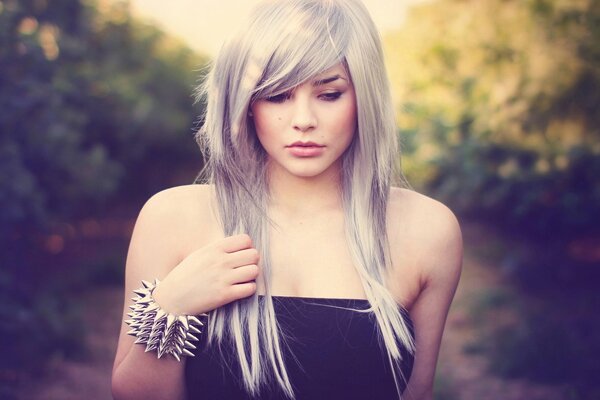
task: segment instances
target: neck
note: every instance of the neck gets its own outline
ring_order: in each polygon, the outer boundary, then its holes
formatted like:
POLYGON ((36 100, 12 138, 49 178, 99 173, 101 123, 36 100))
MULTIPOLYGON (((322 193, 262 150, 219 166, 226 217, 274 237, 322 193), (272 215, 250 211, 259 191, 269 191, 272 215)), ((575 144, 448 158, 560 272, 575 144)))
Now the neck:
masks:
POLYGON ((332 165, 332 167, 317 176, 311 177, 301 177, 293 175, 283 169, 273 165, 268 168, 269 176, 270 208, 279 213, 292 214, 298 216, 303 216, 309 214, 313 215, 317 213, 326 212, 334 210, 340 210, 342 206, 341 183, 341 177, 339 165, 332 165))

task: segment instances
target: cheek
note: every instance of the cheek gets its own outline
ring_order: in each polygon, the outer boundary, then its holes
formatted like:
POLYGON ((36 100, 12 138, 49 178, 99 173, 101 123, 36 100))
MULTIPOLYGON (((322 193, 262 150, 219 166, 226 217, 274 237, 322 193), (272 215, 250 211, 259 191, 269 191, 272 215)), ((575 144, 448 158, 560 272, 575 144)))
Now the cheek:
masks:
POLYGON ((254 126, 256 133, 259 138, 264 134, 265 130, 265 126, 267 121, 265 120, 264 113, 261 109, 261 107, 252 107, 251 109, 253 114, 251 119, 252 123, 254 126))
POLYGON ((351 103, 345 110, 343 119, 340 122, 340 126, 344 126, 342 134, 343 138, 343 146, 346 150, 349 147, 356 133, 357 129, 357 112, 356 107, 354 102, 351 103))
POLYGON ((346 104, 344 106, 337 115, 338 115, 336 123, 338 126, 342 127, 343 132, 351 137, 356 129, 357 123, 357 115, 355 103, 354 101, 350 101, 346 104))
POLYGON ((282 120, 281 116, 274 116, 262 111, 258 108, 252 111, 254 112, 253 120, 255 131, 258 139, 264 148, 268 149, 276 138, 277 134, 280 130, 279 126, 282 120))
POLYGON ((281 120, 281 114, 276 110, 271 107, 267 104, 258 103, 252 107, 253 117, 254 122, 256 127, 263 130, 267 130, 277 122, 275 121, 281 120))

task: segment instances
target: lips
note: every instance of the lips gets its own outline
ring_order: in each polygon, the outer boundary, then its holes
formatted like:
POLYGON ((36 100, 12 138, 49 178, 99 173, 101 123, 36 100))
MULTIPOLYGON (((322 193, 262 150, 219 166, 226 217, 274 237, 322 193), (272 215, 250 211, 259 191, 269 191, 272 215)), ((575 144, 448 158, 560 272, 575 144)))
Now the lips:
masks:
POLYGON ((307 142, 297 141, 285 147, 290 151, 293 156, 298 157, 311 157, 318 156, 323 153, 326 146, 313 142, 309 141, 307 142))
POLYGON ((322 145, 309 141, 307 142, 297 141, 287 146, 288 147, 314 147, 321 148, 326 146, 322 145))

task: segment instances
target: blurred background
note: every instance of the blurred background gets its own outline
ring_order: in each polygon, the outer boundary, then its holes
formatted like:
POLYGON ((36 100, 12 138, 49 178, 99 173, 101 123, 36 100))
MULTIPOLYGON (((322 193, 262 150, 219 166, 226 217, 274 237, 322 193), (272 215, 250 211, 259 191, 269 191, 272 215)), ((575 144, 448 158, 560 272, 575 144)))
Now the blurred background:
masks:
MULTIPOLYGON (((465 243, 464 272, 447 324, 436 380, 435 399, 600 399, 600 287, 600 0, 450 0, 385 2, 365 1, 381 31, 397 109, 399 132, 403 147, 402 165, 414 188, 445 203, 460 217, 465 243)), ((121 317, 123 272, 129 238, 139 209, 150 195, 171 186, 191 183, 203 164, 193 136, 203 104, 194 102, 193 91, 223 39, 256 1, 173 1, 168 4, 154 0, 0 0, 0 341, 0 399, 109 399, 110 375, 121 317)))

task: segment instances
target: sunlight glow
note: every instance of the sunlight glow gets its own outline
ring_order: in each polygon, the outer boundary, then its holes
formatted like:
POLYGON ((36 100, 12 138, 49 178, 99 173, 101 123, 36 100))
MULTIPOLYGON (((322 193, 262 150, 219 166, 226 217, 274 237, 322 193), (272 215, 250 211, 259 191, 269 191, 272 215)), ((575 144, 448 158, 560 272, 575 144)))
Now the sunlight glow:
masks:
MULTIPOLYGON (((223 41, 241 22, 259 0, 177 0, 166 3, 162 0, 130 0, 131 8, 134 14, 160 27, 169 33, 182 39, 193 49, 211 56, 217 53, 223 41)), ((400 1, 378 0, 364 0, 364 1, 381 33, 396 30, 401 26, 406 16, 407 8, 414 5, 433 1, 431 0, 404 0, 400 1)))

